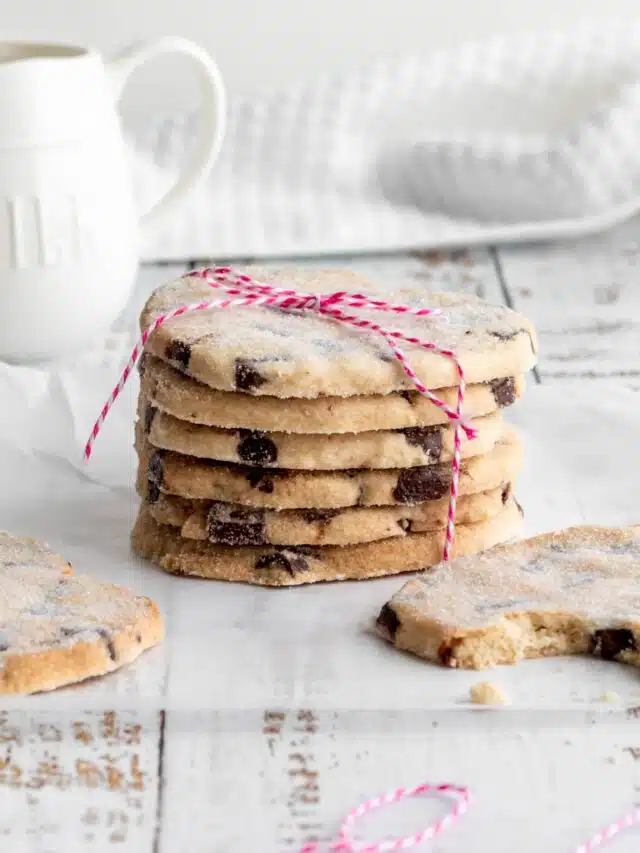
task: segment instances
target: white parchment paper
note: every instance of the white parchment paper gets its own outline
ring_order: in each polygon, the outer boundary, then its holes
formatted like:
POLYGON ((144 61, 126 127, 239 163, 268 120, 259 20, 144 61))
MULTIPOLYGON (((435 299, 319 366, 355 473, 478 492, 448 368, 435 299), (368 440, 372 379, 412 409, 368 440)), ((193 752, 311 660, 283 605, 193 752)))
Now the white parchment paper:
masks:
MULTIPOLYGON (((157 600, 166 621, 167 641, 120 672, 54 693, 1 701, 4 707, 138 707, 246 709, 295 706, 329 709, 379 710, 468 708, 469 685, 487 678, 505 689, 516 708, 612 708, 599 699, 608 690, 619 694, 622 704, 640 705, 640 670, 605 661, 561 658, 527 662, 482 673, 457 672, 434 666, 392 648, 372 634, 371 625, 381 606, 404 581, 404 577, 276 590, 169 576, 129 554, 129 533, 138 504, 133 488, 137 460, 132 447, 137 380, 133 378, 111 414, 88 465, 82 461, 82 447, 93 422, 116 378, 112 370, 101 367, 54 371, 0 366, 0 471, 0 528, 43 539, 73 562, 76 570, 128 586, 157 600)), ((508 415, 520 427, 527 446, 527 466, 517 490, 530 534, 582 522, 620 525, 640 522, 640 418, 638 393, 613 384, 564 382, 542 387, 531 382, 526 396, 508 415)))

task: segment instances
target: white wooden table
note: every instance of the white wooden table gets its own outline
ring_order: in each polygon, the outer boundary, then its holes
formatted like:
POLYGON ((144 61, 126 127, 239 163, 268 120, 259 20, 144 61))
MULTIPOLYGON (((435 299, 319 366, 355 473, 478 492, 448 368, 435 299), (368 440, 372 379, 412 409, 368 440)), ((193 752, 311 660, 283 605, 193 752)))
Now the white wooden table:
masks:
MULTIPOLYGON (((470 784, 476 795, 475 805, 459 825, 427 849, 448 853, 538 853, 565 853, 640 797, 640 712, 482 712, 457 711, 446 713, 318 712, 311 708, 271 708, 241 713, 207 711, 47 713, 0 712, 0 852, 15 853, 73 853, 77 851, 155 853, 295 853, 309 838, 331 839, 344 812, 364 798, 401 784, 450 780, 470 784)), ((548 384, 562 377, 601 388, 612 382, 640 388, 640 222, 632 222, 598 239, 563 245, 452 253, 435 252, 399 257, 333 259, 331 264, 354 267, 377 276, 417 280, 427 288, 471 291, 522 310, 536 323, 541 337, 541 360, 534 380, 548 384)), ((144 268, 132 311, 151 289, 185 269, 174 265, 144 268)), ((442 805, 424 801, 393 828, 417 829, 427 816, 441 813, 442 805)), ((619 852, 640 850, 640 834, 631 833, 608 848, 619 852)))

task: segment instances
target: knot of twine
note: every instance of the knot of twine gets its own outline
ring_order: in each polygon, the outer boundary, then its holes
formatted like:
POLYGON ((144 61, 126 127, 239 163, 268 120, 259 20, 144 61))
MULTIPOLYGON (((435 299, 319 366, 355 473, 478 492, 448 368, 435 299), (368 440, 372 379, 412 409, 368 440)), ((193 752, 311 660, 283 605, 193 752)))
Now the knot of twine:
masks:
POLYGON ((236 272, 228 267, 214 267, 191 272, 187 275, 199 277, 214 289, 226 293, 226 298, 208 300, 180 306, 157 317, 144 332, 135 346, 117 384, 112 391, 95 424, 85 447, 84 456, 86 460, 90 459, 94 443, 111 408, 125 385, 151 334, 161 326, 173 319, 189 313, 213 309, 223 310, 243 306, 264 306, 286 311, 304 312, 309 311, 326 318, 384 338, 404 371, 418 391, 444 412, 454 426, 454 447, 448 515, 443 556, 444 561, 450 560, 453 543, 459 479, 462 432, 469 439, 476 438, 476 430, 462 418, 465 389, 464 371, 453 350, 442 348, 431 342, 381 325, 350 311, 354 309, 379 311, 389 315, 438 316, 444 313, 439 309, 413 307, 370 298, 364 294, 340 291, 328 294, 312 294, 261 283, 248 275, 236 272), (451 408, 428 389, 416 374, 400 344, 410 344, 446 357, 454 363, 458 379, 458 394, 455 408, 451 408))

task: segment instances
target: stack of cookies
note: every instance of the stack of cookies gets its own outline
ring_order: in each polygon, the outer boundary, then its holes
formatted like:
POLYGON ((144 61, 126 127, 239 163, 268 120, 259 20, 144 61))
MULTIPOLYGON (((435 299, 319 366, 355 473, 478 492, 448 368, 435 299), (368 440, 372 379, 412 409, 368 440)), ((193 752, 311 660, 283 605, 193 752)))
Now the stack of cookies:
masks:
MULTIPOLYGON (((418 392, 381 336, 344 326, 312 312, 287 312, 259 306, 194 312, 168 322, 149 336, 142 364, 136 443, 139 460, 137 487, 143 502, 131 537, 135 552, 173 573, 275 586, 380 576, 424 569, 442 558, 451 481, 454 431, 445 413, 418 392)), ((472 296, 379 285, 349 271, 250 270, 262 282, 307 292, 359 291, 397 303, 443 309, 440 316, 425 317, 359 312, 388 327, 455 351, 467 378, 464 413, 478 431, 475 440, 463 440, 454 554, 471 554, 520 535, 522 512, 511 491, 523 463, 520 441, 501 413, 524 392, 524 375, 536 362, 535 332, 528 320, 504 306, 492 306, 472 296)), ((424 383, 452 408, 457 399, 457 373, 452 360, 417 347, 406 347, 407 357, 424 383)), ((194 275, 160 287, 148 301, 141 315, 141 328, 146 329, 156 317, 179 306, 212 298, 211 287, 194 275)))

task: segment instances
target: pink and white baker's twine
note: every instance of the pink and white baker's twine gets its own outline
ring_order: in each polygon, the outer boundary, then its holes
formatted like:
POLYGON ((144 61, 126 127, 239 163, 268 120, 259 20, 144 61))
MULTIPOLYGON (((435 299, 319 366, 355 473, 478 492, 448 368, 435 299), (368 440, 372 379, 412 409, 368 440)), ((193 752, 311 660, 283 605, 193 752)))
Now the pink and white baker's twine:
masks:
POLYGON ((454 352, 417 337, 407 335, 397 330, 388 329, 356 314, 347 313, 342 309, 367 309, 391 314, 421 316, 436 316, 443 313, 440 309, 418 308, 372 299, 363 294, 340 291, 329 294, 313 294, 280 288, 257 281, 245 274, 238 273, 227 267, 214 267, 188 273, 200 278, 213 288, 227 293, 227 298, 202 302, 181 306, 157 317, 134 347, 126 367, 104 406, 92 430, 84 452, 85 460, 90 458, 93 445, 110 410, 126 383, 150 335, 163 324, 185 314, 215 308, 222 310, 240 306, 263 306, 294 311, 313 311, 329 319, 384 337, 404 371, 418 391, 444 412, 455 425, 451 488, 443 558, 446 562, 450 559, 454 535, 460 466, 462 431, 470 439, 476 438, 476 430, 463 420, 463 405, 465 389, 464 371, 454 352), (400 343, 411 344, 439 354, 453 361, 458 377, 458 394, 455 408, 451 408, 431 392, 418 377, 401 347, 400 343))
MULTIPOLYGON (((400 788, 381 796, 366 801, 349 812, 343 821, 336 840, 325 847, 313 842, 305 844, 298 853, 319 853, 322 849, 335 853, 388 853, 407 850, 432 839, 454 824, 467 809, 470 799, 468 787, 447 783, 433 785, 423 784, 408 789, 400 788), (356 843, 350 836, 350 830, 358 819, 369 812, 414 796, 431 793, 450 794, 455 797, 455 803, 447 815, 415 834, 372 843, 356 843)), ((586 842, 575 849, 572 853, 591 853, 604 845, 622 831, 640 822, 640 808, 634 808, 628 814, 597 832, 586 842)))
MULTIPOLYGON (((447 827, 451 825, 466 811, 469 801, 469 793, 466 787, 446 783, 437 785, 421 784, 410 789, 400 788, 378 797, 369 800, 349 812, 344 819, 339 831, 337 840, 329 845, 328 850, 336 853, 341 850, 345 853, 390 853, 390 851, 402 851, 416 846, 441 834, 447 827), (452 794, 455 798, 455 803, 449 813, 423 830, 413 835, 395 838, 386 841, 363 844, 355 843, 350 837, 350 831, 359 818, 367 813, 411 797, 418 796, 427 793, 452 794)), ((316 843, 312 842, 303 846, 298 853, 317 853, 322 848, 316 843)))

